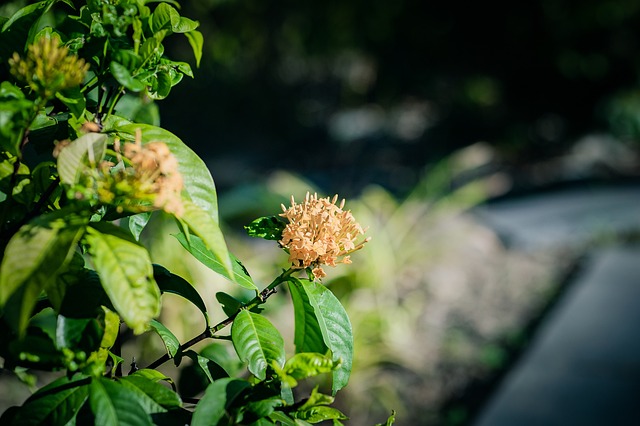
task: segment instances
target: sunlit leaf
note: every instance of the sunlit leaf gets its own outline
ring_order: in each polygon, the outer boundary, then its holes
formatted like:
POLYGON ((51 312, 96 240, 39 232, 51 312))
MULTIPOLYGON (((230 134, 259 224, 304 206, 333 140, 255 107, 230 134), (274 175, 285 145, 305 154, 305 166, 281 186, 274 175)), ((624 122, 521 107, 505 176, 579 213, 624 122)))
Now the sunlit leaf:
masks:
POLYGON ((115 61, 112 61, 110 65, 110 70, 115 79, 123 86, 133 92, 139 92, 145 89, 146 85, 139 80, 132 76, 128 69, 126 67, 115 61))
POLYGON ((279 332, 264 316, 243 310, 236 317, 233 322, 231 333, 232 341, 240 359, 244 362, 248 363, 248 368, 251 373, 261 380, 265 380, 267 367, 272 361, 276 362, 278 366, 283 367, 285 359, 284 342, 282 337, 279 332))
POLYGON ((180 17, 177 23, 172 25, 172 31, 175 33, 187 33, 191 31, 196 30, 199 26, 199 22, 184 17, 180 17))
POLYGON ((180 342, 172 332, 167 328, 163 324, 156 320, 151 320, 150 325, 153 330, 161 337, 166 348, 168 355, 173 358, 177 353, 180 347, 180 342))
POLYGON ((86 400, 88 393, 88 379, 82 376, 77 375, 71 379, 63 377, 42 388, 27 400, 14 417, 12 424, 17 425, 42 425, 61 426, 65 425, 72 420, 86 400))
MULTIPOLYGON (((207 266, 218 263, 221 268, 213 269, 234 282, 235 275, 233 268, 233 264, 222 233, 216 221, 206 211, 187 199, 183 199, 183 212, 177 219, 188 226, 189 230, 194 234, 199 237, 204 244, 208 256, 205 256, 203 252, 196 247, 192 253, 196 258, 203 259, 211 257, 211 260, 207 266)), ((244 278, 239 284, 244 286, 249 284, 244 278)), ((249 288, 256 288, 251 281, 249 288)), ((188 250, 192 247, 190 243, 186 248, 188 250)))
POLYGON ((107 135, 99 133, 88 133, 75 140, 61 151, 57 160, 57 166, 61 182, 70 185, 75 183, 79 172, 84 166, 86 158, 91 162, 96 163, 102 159, 106 148, 107 135))
POLYGON ((73 256, 74 249, 84 231, 87 220, 66 210, 61 210, 56 212, 42 215, 23 227, 12 237, 7 246, 0 267, 0 306, 4 306, 8 300, 19 288, 23 291, 13 299, 13 309, 18 309, 17 323, 18 329, 22 331, 26 325, 37 298, 48 283, 53 282, 58 274, 63 271, 73 256))
POLYGON ((180 407, 182 402, 178 394, 160 383, 161 379, 153 376, 149 373, 156 370, 139 370, 123 378, 120 381, 128 383, 137 388, 152 399, 156 403, 163 407, 168 408, 180 407))
POLYGON ((322 353, 326 353, 327 347, 324 341, 323 336, 314 308, 311 304, 303 286, 302 282, 296 279, 292 279, 289 283, 289 288, 292 299, 294 310, 294 322, 295 326, 294 341, 297 353, 305 353, 309 352, 322 353))
POLYGON ((336 369, 340 365, 330 358, 318 353, 310 353, 299 353, 295 355, 286 362, 283 369, 286 374, 291 376, 297 380, 299 380, 325 373, 329 373, 336 369))
POLYGON ((217 257, 216 258, 199 237, 191 235, 187 241, 185 234, 173 234, 184 248, 192 254, 195 258, 214 271, 228 278, 232 281, 250 290, 257 290, 257 288, 247 271, 236 257, 229 253, 232 258, 232 269, 233 273, 231 277, 228 277, 228 274, 224 266, 217 257))
POLYGON ((313 424, 328 420, 346 420, 349 418, 337 409, 332 407, 326 406, 316 406, 311 408, 294 412, 293 415, 296 419, 301 419, 313 424))
POLYGON ((202 56, 202 52, 204 41, 203 36, 201 32, 196 30, 185 32, 185 36, 186 36, 192 48, 196 62, 196 66, 199 67, 201 60, 202 56))
POLYGON ((161 141, 167 144, 170 150, 179 163, 179 170, 182 174, 186 193, 188 194, 192 202, 206 211, 217 224, 218 218, 217 197, 214 183, 210 173, 202 159, 178 138, 170 132, 159 127, 151 125, 132 123, 120 117, 112 117, 104 123, 106 130, 113 130, 122 138, 128 140, 135 140, 136 129, 140 129, 143 143, 154 141, 161 141))
POLYGON ((152 14, 151 18, 149 22, 150 28, 153 33, 154 33, 166 27, 171 29, 174 25, 178 25, 180 20, 180 16, 177 10, 173 7, 166 3, 160 3, 156 8, 152 14))
POLYGON ((146 426, 152 425, 151 417, 145 411, 140 402, 141 398, 137 393, 127 387, 106 378, 98 378, 91 381, 89 398, 90 406, 95 418, 95 425, 117 425, 146 426))
POLYGON ((92 260, 99 275, 103 287, 116 310, 128 326, 137 334, 144 332, 150 320, 158 315, 160 310, 160 291, 153 277, 153 270, 148 251, 136 242, 122 229, 107 223, 97 223, 88 228, 85 238, 92 260))
POLYGON ((322 285, 314 281, 301 281, 302 288, 306 293, 310 303, 313 307, 323 338, 324 342, 332 352, 334 361, 341 360, 341 366, 333 372, 333 378, 332 389, 334 394, 346 385, 349 379, 352 367, 353 353, 353 336, 351 324, 345 309, 331 291, 322 285))
POLYGON ((216 425, 225 415, 225 409, 246 389, 251 385, 243 380, 228 378, 224 378, 216 381, 208 386, 204 395, 196 407, 192 420, 191 426, 205 426, 216 425))
POLYGON ((128 217, 126 221, 129 229, 136 240, 139 240, 140 235, 148 223, 151 217, 152 212, 143 212, 128 217))
POLYGON ((278 216, 270 216, 266 217, 262 217, 255 220, 250 224, 244 227, 249 236, 254 237, 277 241, 282 239, 282 233, 286 225, 283 221, 279 220, 278 216))

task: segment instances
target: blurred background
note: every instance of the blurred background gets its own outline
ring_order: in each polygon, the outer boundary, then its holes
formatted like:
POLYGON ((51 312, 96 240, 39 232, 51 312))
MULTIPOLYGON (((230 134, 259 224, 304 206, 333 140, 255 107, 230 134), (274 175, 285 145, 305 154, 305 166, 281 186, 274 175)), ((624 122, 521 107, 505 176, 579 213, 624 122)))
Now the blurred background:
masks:
MULTIPOLYGON (((221 213, 233 248, 252 274, 267 281, 284 261, 276 248, 245 239, 241 226, 258 216, 274 214, 291 193, 300 199, 308 189, 323 195, 340 194, 374 240, 355 256, 353 265, 332 270, 326 283, 344 302, 355 329, 356 351, 352 381, 338 400, 355 425, 370 425, 383 420, 392 408, 398 410, 398 425, 459 425, 472 423, 502 381, 526 351, 541 322, 589 265, 586 255, 600 248, 635 243, 640 229, 639 183, 640 79, 640 2, 619 0, 539 0, 528 2, 452 2, 359 0, 310 2, 255 0, 196 0, 184 2, 183 15, 197 17, 205 37, 205 53, 195 79, 178 85, 169 101, 159 104, 163 126, 175 132, 205 159, 219 188, 221 213)), ((171 54, 190 61, 187 43, 176 37, 171 54)), ((290 328, 290 312, 272 309, 273 319, 290 328)))
MULTIPOLYGON (((373 240, 353 257, 353 264, 332 269, 325 283, 339 296, 351 318, 355 334, 356 354, 351 383, 338 397, 339 406, 351 417, 350 425, 369 425, 384 421, 392 409, 398 410, 398 425, 470 425, 527 348, 540 324, 588 265, 585 257, 596 249, 635 243, 640 229, 640 93, 640 2, 629 0, 539 0, 527 2, 457 2, 363 0, 308 2, 281 0, 183 0, 182 15, 199 20, 205 41, 204 54, 195 78, 176 86, 167 101, 158 103, 161 125, 178 135, 206 161, 217 185, 221 216, 229 245, 259 284, 266 285, 287 259, 273 244, 248 239, 241 228, 256 217, 276 214, 293 193, 300 200, 307 191, 341 196, 373 240)), ((182 255, 176 241, 153 230, 167 225, 158 220, 144 233, 155 260, 195 283, 214 305, 216 291, 230 286, 182 255)), ((182 340, 195 334, 190 307, 179 305, 163 313, 164 319, 182 340)), ((292 315, 286 297, 279 293, 266 313, 287 333, 292 333, 292 315)), ((182 37, 174 37, 167 55, 193 63, 189 46, 182 37)), ((146 353, 131 352, 151 361, 163 349, 155 338, 146 353)))

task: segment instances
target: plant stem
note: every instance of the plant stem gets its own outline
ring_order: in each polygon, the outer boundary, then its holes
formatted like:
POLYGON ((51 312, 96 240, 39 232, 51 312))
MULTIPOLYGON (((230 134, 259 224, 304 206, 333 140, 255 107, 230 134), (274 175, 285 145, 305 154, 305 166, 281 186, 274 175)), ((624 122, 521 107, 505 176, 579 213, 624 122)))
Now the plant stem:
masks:
MULTIPOLYGON (((251 300, 243 305, 233 314, 224 320, 213 326, 206 329, 200 334, 180 346, 179 353, 201 341, 208 338, 214 338, 214 334, 221 330, 233 322, 237 315, 243 310, 249 310, 265 303, 270 296, 275 293, 278 286, 284 282, 286 282, 291 274, 297 270, 289 268, 281 274, 270 284, 251 300)), ((171 357, 167 352, 164 355, 153 362, 146 367, 148 369, 154 369, 171 359, 171 357)))

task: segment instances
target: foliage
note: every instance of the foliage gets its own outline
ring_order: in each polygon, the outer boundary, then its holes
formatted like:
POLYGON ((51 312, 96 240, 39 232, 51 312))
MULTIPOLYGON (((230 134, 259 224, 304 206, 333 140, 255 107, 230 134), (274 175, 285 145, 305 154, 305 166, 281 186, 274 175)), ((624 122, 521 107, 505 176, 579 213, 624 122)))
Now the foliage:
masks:
POLYGON ((165 41, 175 34, 185 34, 198 66, 204 45, 198 22, 182 16, 176 1, 122 0, 44 0, 23 7, 10 17, 0 19, 0 184, 0 352, 5 368, 24 375, 24 368, 63 372, 59 378, 39 389, 19 407, 12 407, 2 415, 1 424, 204 424, 303 425, 328 420, 338 424, 347 417, 332 406, 335 394, 347 384, 352 369, 353 333, 347 313, 332 292, 313 277, 322 264, 335 265, 335 257, 325 258, 321 248, 330 246, 345 264, 349 254, 363 246, 353 242, 363 231, 335 201, 307 196, 304 206, 307 233, 283 240, 285 223, 276 218, 261 218, 248 227, 250 235, 277 241, 286 252, 306 259, 294 262, 261 291, 242 264, 229 252, 219 224, 214 182, 203 161, 175 135, 158 126, 154 101, 166 98, 184 76, 193 77, 191 65, 165 56, 165 41), (175 238, 195 259, 256 296, 243 303, 224 293, 219 298, 228 318, 212 325, 205 301, 190 283, 153 262, 139 237, 153 214, 173 218, 180 229, 175 238), (174 293, 191 302, 203 315, 207 328, 183 345, 159 319, 165 293, 174 293), (295 312, 295 353, 288 358, 282 335, 259 309, 281 284, 288 283, 295 312), (156 332, 165 344, 166 354, 141 370, 133 360, 131 373, 123 376, 120 346, 127 329, 137 335, 156 332), (187 357, 206 375, 207 385, 200 399, 180 396, 172 379, 156 369, 171 359, 177 367, 187 357), (298 381, 321 375, 332 377, 332 396, 313 389, 309 395, 299 395, 298 381), (226 361, 215 348, 230 340, 239 359, 226 361), (320 234, 312 232, 332 213, 341 219, 320 234), (190 348, 206 338, 215 341, 198 353, 190 348), (230 335, 219 334, 230 325, 230 335))

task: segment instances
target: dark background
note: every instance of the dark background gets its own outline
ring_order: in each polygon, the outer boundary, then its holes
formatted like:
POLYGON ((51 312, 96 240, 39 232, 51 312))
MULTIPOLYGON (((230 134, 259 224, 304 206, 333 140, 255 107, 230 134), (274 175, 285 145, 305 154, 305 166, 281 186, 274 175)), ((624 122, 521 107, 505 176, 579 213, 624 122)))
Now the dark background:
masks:
MULTIPOLYGON (((300 173, 328 191, 352 196, 368 183, 379 183, 401 196, 417 182, 420 171, 456 149, 484 140, 499 152, 502 167, 514 176, 516 185, 526 186, 530 177, 523 172, 532 164, 567 154, 578 140, 588 134, 612 134, 616 143, 637 151, 640 50, 640 3, 635 1, 588 1, 542 0, 527 2, 451 2, 362 0, 309 2, 257 0, 185 1, 181 13, 200 21, 205 41, 204 56, 195 78, 177 86, 167 102, 160 102, 162 125, 177 134, 207 160, 220 191, 259 179, 272 169, 284 169, 300 173)), ((193 63, 188 45, 183 37, 174 37, 169 54, 193 63)), ((599 178, 621 174, 615 170, 599 171, 599 178)))

